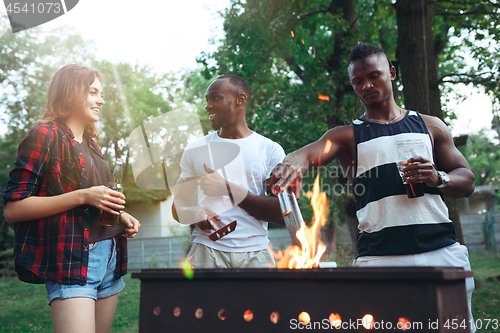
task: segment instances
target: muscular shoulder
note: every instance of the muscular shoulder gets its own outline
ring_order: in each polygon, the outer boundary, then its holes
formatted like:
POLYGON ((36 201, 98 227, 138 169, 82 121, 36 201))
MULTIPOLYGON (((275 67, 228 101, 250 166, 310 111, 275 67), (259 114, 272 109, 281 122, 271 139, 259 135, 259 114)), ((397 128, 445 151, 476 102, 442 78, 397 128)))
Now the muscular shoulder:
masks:
POLYGON ((440 119, 438 117, 426 115, 421 114, 422 118, 425 122, 426 126, 430 133, 434 141, 440 141, 451 138, 451 134, 446 124, 440 119))
POLYGON ((324 152, 329 151, 327 154, 326 161, 329 161, 335 158, 347 159, 351 159, 354 155, 355 147, 354 130, 352 125, 343 125, 341 126, 337 126, 334 128, 327 131, 324 135, 319 141, 320 144, 324 152))
POLYGON ((325 134, 323 138, 332 141, 332 143, 345 144, 353 143, 354 141, 354 133, 353 126, 351 125, 340 125, 342 126, 337 126, 332 129, 328 130, 325 134))

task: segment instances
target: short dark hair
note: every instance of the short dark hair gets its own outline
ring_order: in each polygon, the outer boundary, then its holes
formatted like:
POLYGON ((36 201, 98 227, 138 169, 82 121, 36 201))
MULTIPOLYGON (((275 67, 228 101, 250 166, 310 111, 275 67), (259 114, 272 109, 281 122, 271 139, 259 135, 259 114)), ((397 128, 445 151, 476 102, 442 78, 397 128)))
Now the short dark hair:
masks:
POLYGON ((248 85, 245 80, 238 76, 234 75, 222 75, 217 78, 217 80, 219 79, 223 79, 228 78, 230 83, 234 88, 236 91, 238 95, 243 94, 247 95, 247 102, 250 98, 250 91, 248 85))
POLYGON ((376 46, 369 44, 364 43, 360 43, 355 47, 354 47, 349 57, 348 66, 353 62, 359 60, 363 60, 363 67, 366 71, 365 57, 375 54, 376 55, 384 55, 388 62, 389 68, 394 67, 392 63, 389 59, 386 53, 380 48, 376 46))

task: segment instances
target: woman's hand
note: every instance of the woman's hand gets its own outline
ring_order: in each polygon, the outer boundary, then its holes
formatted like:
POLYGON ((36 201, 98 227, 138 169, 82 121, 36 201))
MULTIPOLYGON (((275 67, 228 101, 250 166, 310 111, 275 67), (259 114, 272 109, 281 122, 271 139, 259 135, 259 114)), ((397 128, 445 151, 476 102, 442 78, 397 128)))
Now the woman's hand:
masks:
POLYGON ((123 206, 125 203, 125 196, 120 192, 111 189, 105 186, 101 185, 102 186, 94 186, 87 189, 83 190, 85 194, 85 204, 87 204, 96 207, 101 210, 106 211, 115 215, 119 215, 119 210, 126 208, 123 206))
POLYGON ((121 212, 120 217, 121 223, 125 225, 127 227, 124 232, 122 236, 128 238, 134 238, 137 234, 138 233, 141 226, 141 225, 138 220, 131 215, 125 212, 121 212))

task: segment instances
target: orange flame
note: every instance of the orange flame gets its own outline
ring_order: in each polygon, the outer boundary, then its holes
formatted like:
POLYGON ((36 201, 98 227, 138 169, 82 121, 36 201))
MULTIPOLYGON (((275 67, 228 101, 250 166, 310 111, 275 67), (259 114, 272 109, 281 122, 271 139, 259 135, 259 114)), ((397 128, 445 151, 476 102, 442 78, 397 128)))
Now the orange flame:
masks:
POLYGON ((295 32, 291 31, 291 36, 294 37, 294 33, 295 32))
POLYGON ((328 139, 325 145, 324 151, 323 153, 325 154, 329 152, 332 146, 332 142, 329 140, 328 139))
POLYGON ((301 248, 295 245, 289 247, 282 252, 281 250, 276 253, 271 249, 272 254, 277 261, 275 266, 278 268, 301 269, 318 267, 321 257, 327 248, 321 240, 320 233, 320 228, 326 224, 329 212, 329 204, 325 193, 320 191, 319 176, 314 180, 313 193, 309 192, 305 195, 311 198, 311 203, 314 211, 313 224, 310 228, 303 222, 301 228, 297 231, 296 235, 301 244, 301 248))
POLYGON ((320 94, 318 92, 318 99, 319 99, 323 101, 329 101, 329 96, 320 94))
POLYGON ((320 94, 318 92, 318 98, 320 101, 319 105, 320 103, 320 105, 324 103, 322 102, 329 101, 329 96, 320 94))
MULTIPOLYGON (((330 150, 332 146, 332 142, 331 141, 327 139, 324 149, 323 154, 327 154, 330 150)), ((320 155, 318 161, 318 163, 321 167, 322 165, 322 155, 320 155)))

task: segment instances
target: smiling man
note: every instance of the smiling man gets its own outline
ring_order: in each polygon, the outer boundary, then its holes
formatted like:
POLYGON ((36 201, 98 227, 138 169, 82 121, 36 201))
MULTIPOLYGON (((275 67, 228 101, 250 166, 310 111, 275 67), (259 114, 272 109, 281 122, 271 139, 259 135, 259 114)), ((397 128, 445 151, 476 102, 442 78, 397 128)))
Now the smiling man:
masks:
POLYGON ((193 245, 188 255, 194 268, 266 268, 275 266, 274 260, 269 250, 267 222, 284 224, 277 197, 265 196, 264 185, 272 170, 286 156, 280 145, 254 132, 248 128, 246 120, 246 111, 250 94, 247 83, 238 76, 227 75, 218 77, 209 87, 206 94, 206 110, 214 131, 203 138, 188 145, 181 159, 181 174, 174 193, 174 207, 178 221, 183 224, 195 224, 192 236, 193 245), (215 241, 208 237, 214 230, 208 220, 211 216, 216 218, 223 227, 236 219, 237 225, 234 231, 215 241))
MULTIPOLYGON (((392 82, 396 75, 395 69, 384 52, 374 45, 359 44, 353 50, 348 61, 348 76, 354 91, 364 105, 365 113, 349 125, 336 127, 326 132, 322 138, 290 154, 273 170, 271 183, 273 191, 277 192, 293 185, 298 197, 302 182, 303 172, 314 167, 324 166, 337 159, 346 172, 353 187, 360 232, 356 241, 357 257, 353 264, 359 267, 382 266, 455 266, 470 270, 467 248, 457 242, 453 222, 449 219, 447 208, 442 198, 443 194, 453 197, 469 196, 474 191, 474 176, 464 158, 454 145, 451 134, 445 124, 438 118, 420 114, 416 111, 404 110, 397 105, 393 96, 392 82), (421 196, 407 192, 404 183, 411 184, 411 189, 419 185, 422 190, 421 196), (401 174, 397 165, 402 165, 401 174)), ((470 303, 474 284, 472 278, 468 278, 466 283, 470 317, 470 303)))

